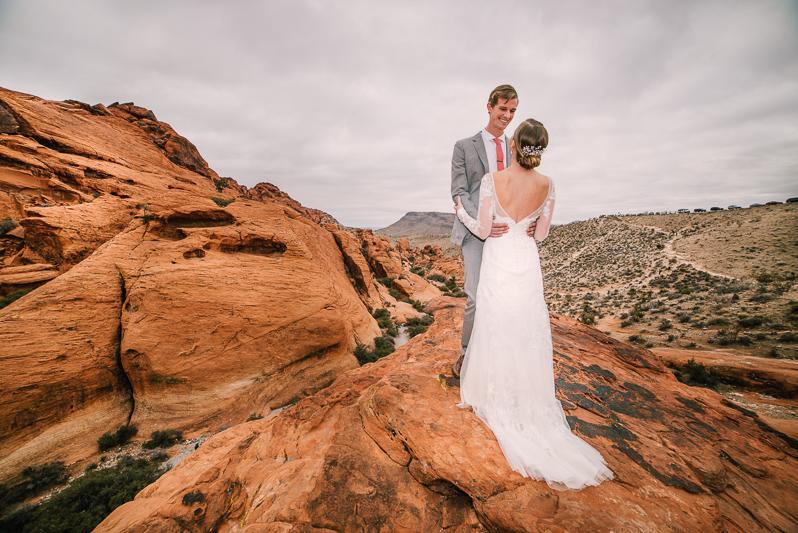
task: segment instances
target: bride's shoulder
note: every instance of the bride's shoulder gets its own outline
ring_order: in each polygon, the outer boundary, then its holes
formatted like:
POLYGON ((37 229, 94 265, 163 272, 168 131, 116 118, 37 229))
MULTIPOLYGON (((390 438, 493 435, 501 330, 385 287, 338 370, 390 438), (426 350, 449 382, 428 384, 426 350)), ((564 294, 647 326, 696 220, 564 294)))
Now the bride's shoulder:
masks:
POLYGON ((542 180, 541 183, 543 186, 548 185, 552 188, 553 188, 555 183, 553 179, 550 176, 540 173, 539 174, 542 180))

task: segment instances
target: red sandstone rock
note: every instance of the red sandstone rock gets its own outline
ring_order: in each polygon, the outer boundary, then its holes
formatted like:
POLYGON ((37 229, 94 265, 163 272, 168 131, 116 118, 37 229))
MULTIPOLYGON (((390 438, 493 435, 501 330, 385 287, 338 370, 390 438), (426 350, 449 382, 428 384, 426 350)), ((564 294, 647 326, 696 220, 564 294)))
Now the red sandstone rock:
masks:
MULTIPOLYGON (((380 330, 368 311, 393 303, 378 292, 371 265, 401 273, 403 263, 388 241, 375 240, 375 258, 365 255, 358 235, 341 229, 329 215, 303 206, 272 185, 262 184, 250 189, 217 177, 193 146, 147 109, 131 104, 90 106, 76 101, 54 102, 0 88, 0 218, 10 218, 20 225, 0 239, 4 270, 0 270, 0 296, 21 286, 39 288, 0 311, 0 483, 29 466, 53 460, 84 463, 97 454, 97 437, 129 421, 139 426, 139 439, 158 429, 183 429, 186 435, 215 431, 318 390, 342 372, 358 365, 351 352, 358 342, 369 346, 380 330), (352 277, 349 259, 359 257, 365 292, 352 277), (221 197, 234 201, 223 209, 212 199, 221 197)), ((415 280, 412 290, 423 296, 436 293, 426 282, 415 280)))
POLYGON ((253 531, 325 530, 346 531, 469 531, 791 531, 798 528, 798 515, 793 504, 798 496, 798 467, 795 445, 712 391, 683 385, 648 351, 616 341, 595 330, 566 318, 552 317, 558 390, 573 429, 603 453, 617 478, 580 491, 555 492, 543 482, 521 477, 509 468, 490 430, 471 412, 456 408, 460 393, 443 377, 458 353, 460 310, 434 300, 429 306, 441 308, 430 331, 380 361, 346 372, 331 386, 272 417, 234 427, 208 440, 197 452, 106 518, 95 531, 182 531, 186 530, 253 531), (202 502, 183 504, 188 493, 202 493, 202 502))

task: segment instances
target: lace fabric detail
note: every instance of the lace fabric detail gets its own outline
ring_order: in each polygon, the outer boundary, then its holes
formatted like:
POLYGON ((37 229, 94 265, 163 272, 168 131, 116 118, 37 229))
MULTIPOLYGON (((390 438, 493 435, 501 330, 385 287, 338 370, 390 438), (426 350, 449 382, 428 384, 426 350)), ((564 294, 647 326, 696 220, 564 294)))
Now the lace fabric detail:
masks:
POLYGON ((530 224, 534 218, 538 219, 534 235, 535 239, 539 242, 547 237, 554 208, 555 193, 553 180, 549 179, 549 189, 542 205, 520 220, 516 221, 506 213, 501 205, 495 192, 495 187, 492 172, 483 177, 480 186, 477 217, 475 218, 468 214, 458 196, 458 206, 456 210, 456 214, 463 224, 475 235, 481 239, 486 239, 489 235, 495 218, 501 218, 503 222, 512 225, 530 224))

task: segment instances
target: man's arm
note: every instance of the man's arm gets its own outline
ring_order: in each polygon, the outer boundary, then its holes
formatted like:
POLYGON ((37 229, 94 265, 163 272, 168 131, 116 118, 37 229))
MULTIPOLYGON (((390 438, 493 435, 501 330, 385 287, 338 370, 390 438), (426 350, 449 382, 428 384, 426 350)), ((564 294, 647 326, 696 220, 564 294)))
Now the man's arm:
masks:
POLYGON ((471 217, 476 218, 478 213, 478 207, 471 201, 465 167, 465 152, 460 142, 457 142, 454 147, 452 159, 451 180, 451 189, 452 199, 456 204, 458 196, 460 198, 462 205, 465 210, 471 217))

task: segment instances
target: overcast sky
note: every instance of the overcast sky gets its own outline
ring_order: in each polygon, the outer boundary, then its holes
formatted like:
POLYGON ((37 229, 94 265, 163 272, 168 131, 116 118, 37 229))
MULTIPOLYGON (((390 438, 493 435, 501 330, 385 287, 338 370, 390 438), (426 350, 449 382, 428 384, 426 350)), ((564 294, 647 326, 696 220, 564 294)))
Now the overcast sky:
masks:
POLYGON ((451 211, 449 192, 451 151, 455 140, 475 134, 488 121, 484 103, 493 86, 511 82, 521 95, 518 112, 508 134, 522 118, 533 117, 545 123, 551 139, 540 170, 554 178, 557 188, 556 224, 616 212, 741 205, 798 195, 798 2, 789 0, 649 1, 363 1, 77 1, 0 0, 0 85, 50 99, 75 99, 94 104, 131 101, 149 108, 195 144, 214 170, 249 186, 269 180, 307 206, 326 210, 347 226, 385 227, 408 211, 451 211))

